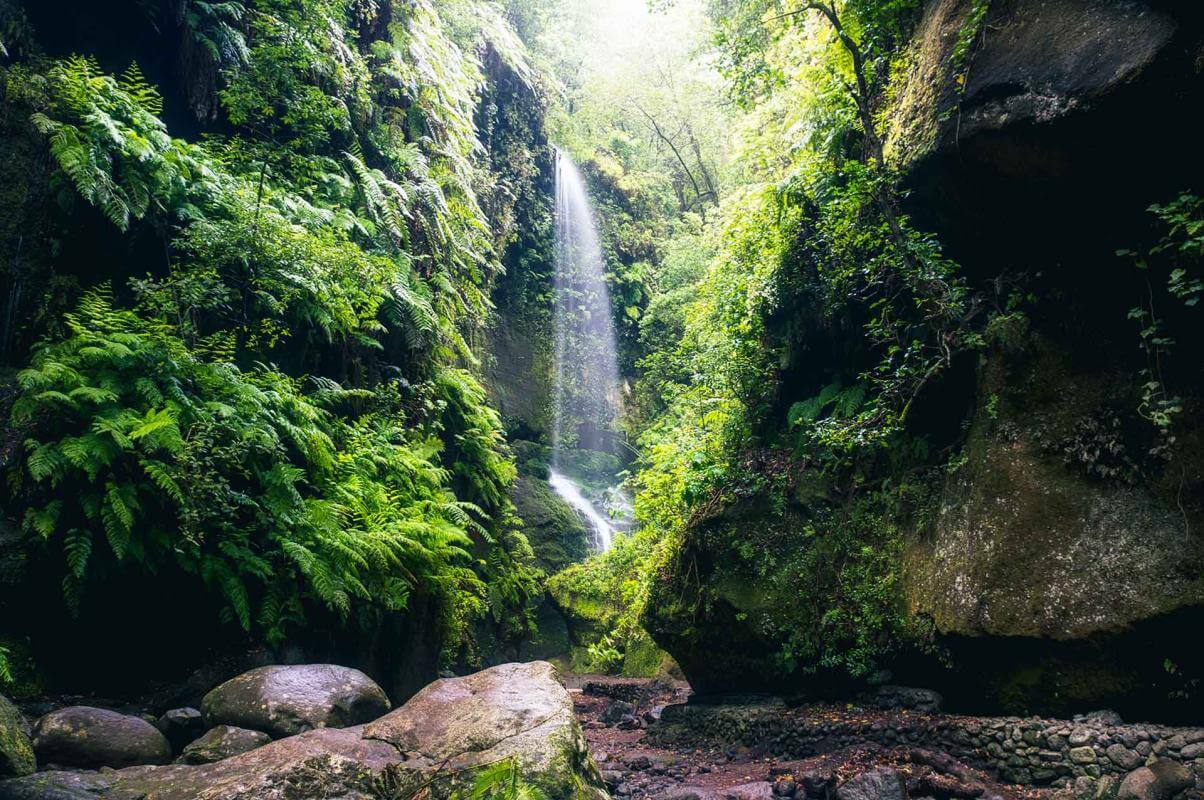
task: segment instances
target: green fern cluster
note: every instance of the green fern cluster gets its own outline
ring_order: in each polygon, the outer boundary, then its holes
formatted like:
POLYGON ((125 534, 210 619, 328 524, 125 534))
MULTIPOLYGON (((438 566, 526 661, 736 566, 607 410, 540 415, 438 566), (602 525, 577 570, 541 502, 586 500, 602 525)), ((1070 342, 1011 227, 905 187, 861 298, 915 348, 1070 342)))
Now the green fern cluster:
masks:
POLYGON ((133 568, 155 572, 173 563, 223 597, 231 616, 247 629, 259 628, 271 638, 282 636, 287 623, 301 621, 307 601, 319 602, 346 620, 354 603, 401 610, 415 588, 480 594, 479 583, 469 566, 470 531, 479 525, 480 510, 456 499, 440 461, 440 441, 406 431, 395 414, 369 413, 352 422, 336 417, 324 407, 347 393, 327 381, 305 395, 300 382, 265 367, 247 371, 197 355, 166 326, 114 308, 107 291, 94 291, 65 319, 71 335, 41 348, 18 378, 22 392, 13 409, 14 423, 29 429, 24 475, 13 473, 14 488, 31 498, 24 525, 48 545, 60 548, 66 565, 64 592, 76 604, 87 587, 112 571, 133 568))
POLYGON ((394 4, 390 26, 378 25, 378 5, 338 0, 190 1, 182 5, 185 31, 223 72, 216 95, 231 133, 188 143, 168 134, 159 95, 134 65, 120 77, 107 76, 90 57, 36 60, 1 69, 7 98, 28 105, 33 125, 48 141, 64 206, 83 198, 123 232, 160 239, 167 263, 130 264, 128 288, 90 290, 22 370, 13 420, 26 434, 25 458, 6 473, 28 531, 61 557, 64 595, 75 606, 108 575, 182 570, 223 599, 231 621, 275 640, 317 607, 345 622, 404 607, 412 593, 435 594, 456 647, 471 619, 486 613, 518 632, 527 630, 539 577, 507 496, 515 474, 498 418, 473 370, 478 363, 470 343, 489 312, 489 279, 498 270, 495 235, 477 197, 491 188, 473 115, 485 79, 477 54, 488 37, 520 75, 528 75, 518 42, 488 2, 394 4))

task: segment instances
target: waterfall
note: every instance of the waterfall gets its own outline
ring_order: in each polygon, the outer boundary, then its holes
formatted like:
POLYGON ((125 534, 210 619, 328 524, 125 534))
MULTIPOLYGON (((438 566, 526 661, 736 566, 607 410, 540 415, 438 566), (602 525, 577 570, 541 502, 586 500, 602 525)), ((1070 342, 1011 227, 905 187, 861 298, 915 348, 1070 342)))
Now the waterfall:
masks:
POLYGON ((609 549, 617 526, 606 506, 627 505, 614 486, 620 462, 617 426, 620 410, 619 378, 614 327, 599 238, 583 179, 575 164, 564 153, 556 152, 554 281, 555 393, 550 486, 592 526, 596 550, 609 549), (609 491, 597 492, 591 500, 586 484, 610 483, 609 491))

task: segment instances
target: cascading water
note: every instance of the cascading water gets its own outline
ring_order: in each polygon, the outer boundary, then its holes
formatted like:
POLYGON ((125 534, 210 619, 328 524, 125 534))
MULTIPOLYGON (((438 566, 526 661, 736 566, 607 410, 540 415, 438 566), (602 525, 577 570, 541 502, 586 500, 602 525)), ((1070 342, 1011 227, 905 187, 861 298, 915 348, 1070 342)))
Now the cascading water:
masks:
MULTIPOLYGON (((614 327, 599 238, 582 177, 575 164, 564 153, 557 152, 555 196, 555 399, 550 486, 592 525, 596 550, 609 549, 617 526, 600 500, 591 500, 581 485, 567 474, 590 472, 595 480, 609 468, 612 484, 619 465, 617 426, 620 411, 619 378, 614 327)), ((611 488, 612 505, 625 506, 621 493, 611 488)))

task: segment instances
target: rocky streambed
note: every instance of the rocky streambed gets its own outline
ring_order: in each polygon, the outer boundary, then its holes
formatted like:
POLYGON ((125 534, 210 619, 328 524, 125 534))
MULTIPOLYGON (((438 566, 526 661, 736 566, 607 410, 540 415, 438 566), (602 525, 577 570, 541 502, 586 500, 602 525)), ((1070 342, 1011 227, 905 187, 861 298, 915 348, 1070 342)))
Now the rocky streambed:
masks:
POLYGON ((1204 797, 1204 729, 1125 724, 1112 713, 1099 713, 1069 721, 1028 718, 982 718, 941 714, 936 693, 889 686, 860 705, 789 705, 779 700, 743 698, 717 704, 692 701, 685 682, 559 675, 549 663, 504 664, 471 675, 437 680, 396 709, 368 675, 335 665, 262 666, 215 686, 193 707, 172 708, 157 716, 86 705, 55 705, 33 719, 0 698, 0 800, 463 800, 474 795, 481 770, 501 765, 553 800, 788 800, 1185 800, 1204 797))
POLYGON ((747 699, 715 704, 688 702, 687 685, 588 677, 575 680, 574 701, 594 757, 614 797, 635 800, 750 800, 776 798, 816 800, 1011 800, 1021 798, 1069 800, 1165 800, 1204 797, 1204 729, 1124 724, 1112 713, 1098 713, 1069 721, 939 714, 939 695, 890 687, 863 706, 818 704, 792 707, 779 700, 747 699))
MULTIPOLYGON (((603 800, 607 795, 591 761, 567 692, 550 663, 505 664, 467 676, 437 680, 393 711, 381 689, 360 671, 329 665, 273 666, 252 670, 208 692, 199 709, 174 709, 152 723, 140 717, 87 706, 67 706, 40 717, 28 732, 18 723, 5 732, 36 758, 39 771, 0 781, 0 800, 320 800, 435 800, 468 796, 481 769, 504 764, 550 799, 603 800)), ((15 770, 26 774, 35 766, 25 757, 15 770)))

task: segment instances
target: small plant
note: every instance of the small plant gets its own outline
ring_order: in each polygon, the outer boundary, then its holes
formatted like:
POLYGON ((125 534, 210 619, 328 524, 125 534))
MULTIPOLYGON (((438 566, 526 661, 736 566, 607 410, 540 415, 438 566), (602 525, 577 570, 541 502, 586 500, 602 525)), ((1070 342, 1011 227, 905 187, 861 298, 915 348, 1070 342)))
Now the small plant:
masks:
POLYGON ((454 800, 548 800, 546 793, 524 779, 517 758, 512 757, 493 763, 480 770, 474 775, 471 786, 467 792, 461 792, 454 795, 454 800))

